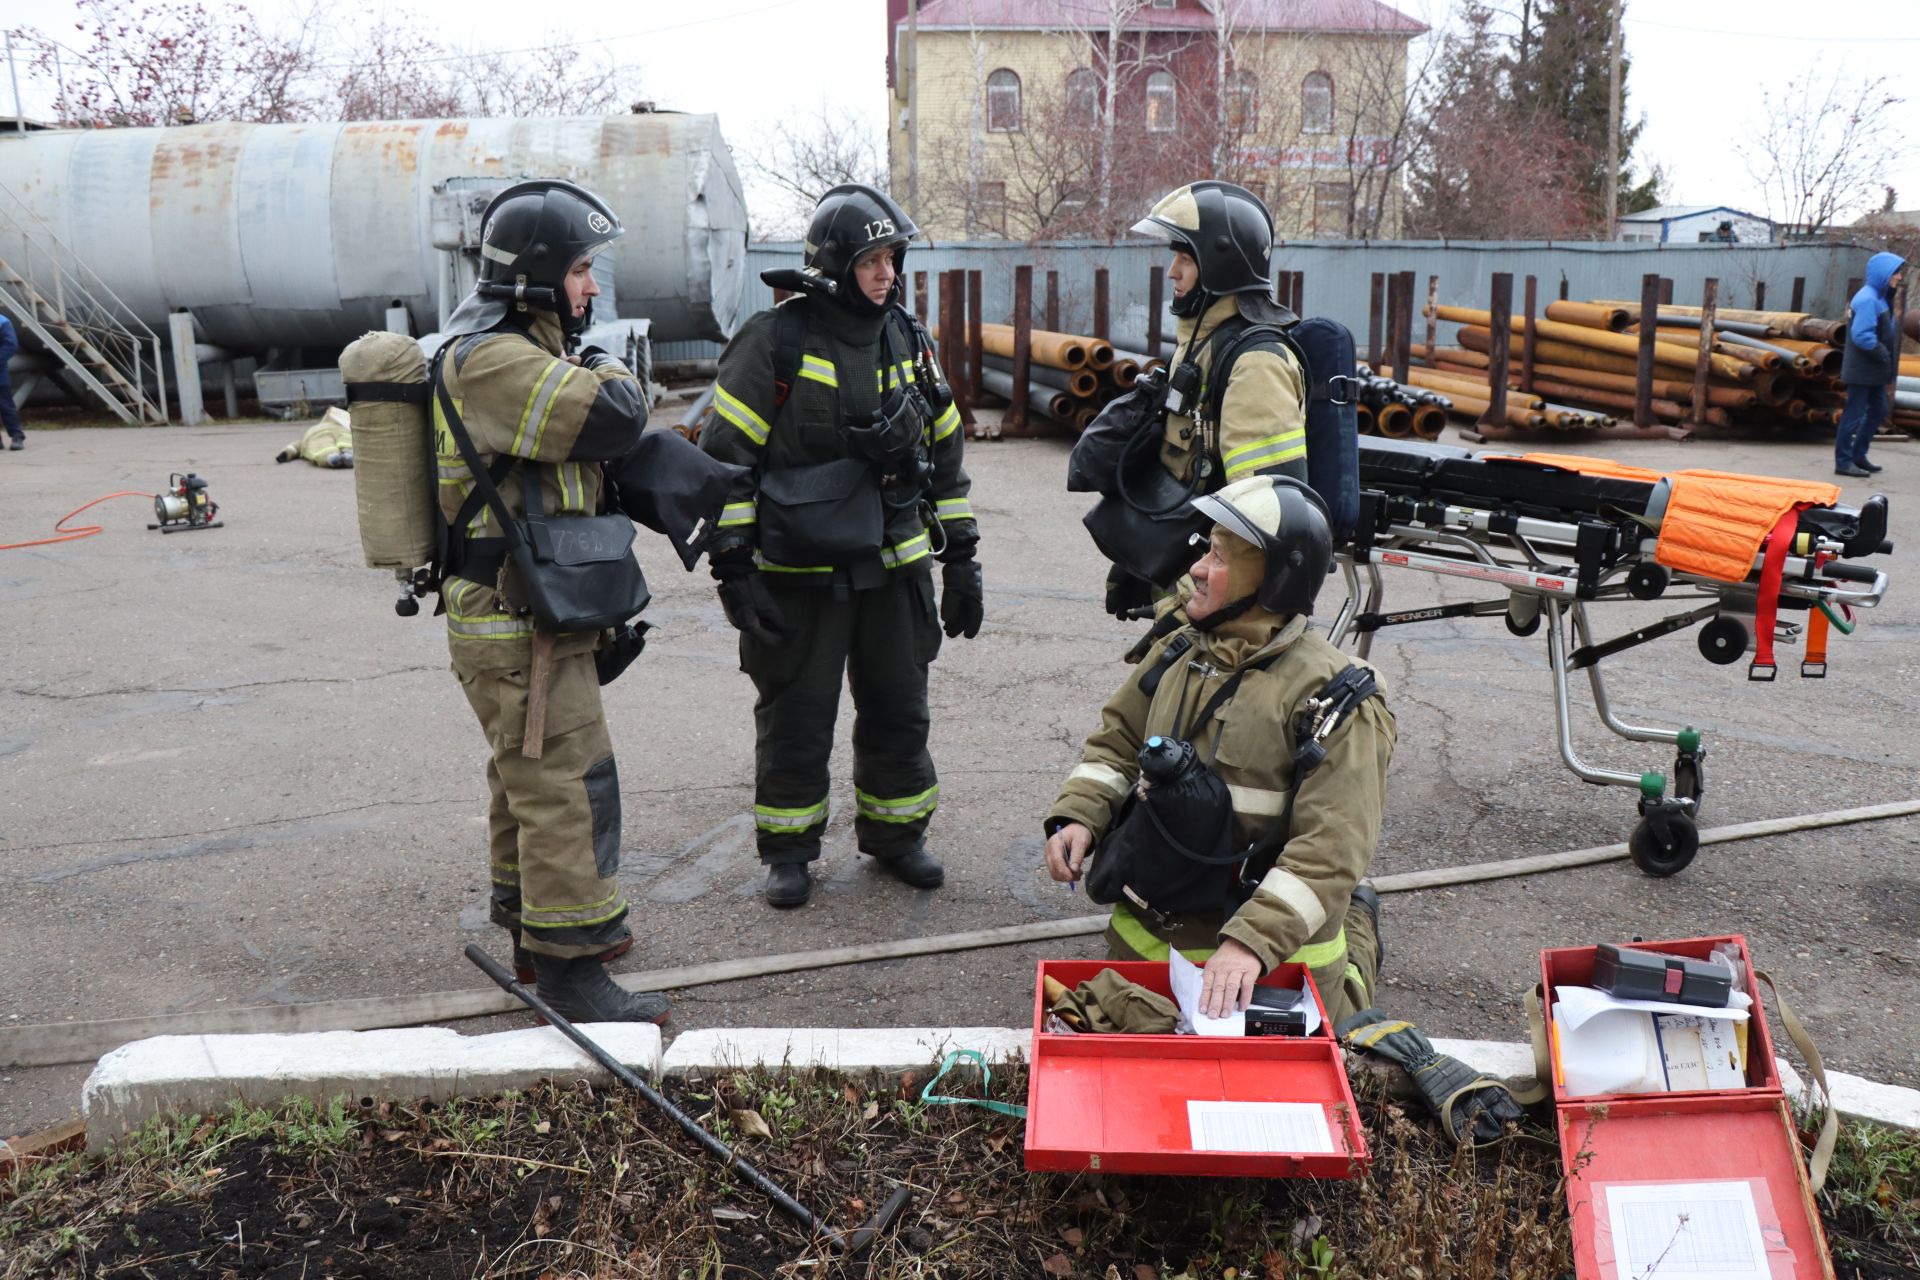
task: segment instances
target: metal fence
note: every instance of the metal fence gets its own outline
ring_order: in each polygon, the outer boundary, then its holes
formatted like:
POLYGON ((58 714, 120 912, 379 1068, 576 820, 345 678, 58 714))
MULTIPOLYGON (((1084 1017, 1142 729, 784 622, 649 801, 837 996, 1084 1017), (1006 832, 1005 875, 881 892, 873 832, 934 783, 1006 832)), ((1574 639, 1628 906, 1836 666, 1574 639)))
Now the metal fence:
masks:
MULTIPOLYGON (((1338 318, 1365 342, 1372 273, 1416 272, 1416 306, 1425 304, 1427 276, 1438 275, 1438 299, 1444 304, 1484 308, 1493 272, 1513 272, 1517 306, 1525 276, 1537 276, 1542 302, 1557 298, 1564 278, 1570 298, 1639 299, 1643 274, 1657 273, 1674 281, 1674 302, 1697 305, 1705 279, 1718 278, 1720 306, 1752 307, 1756 285, 1763 284, 1769 309, 1787 309, 1795 278, 1805 279, 1803 309, 1819 314, 1840 316, 1849 279, 1861 275, 1871 248, 1842 243, 1779 245, 1659 245, 1583 242, 1342 241, 1283 244, 1275 252, 1275 269, 1303 273, 1303 313, 1338 318)), ((1116 338, 1145 335, 1150 269, 1167 261, 1165 248, 1149 243, 976 241, 915 248, 908 254, 909 298, 914 274, 928 273, 929 316, 938 315, 938 272, 962 267, 982 272, 983 315, 989 320, 1011 319, 1014 268, 1033 266, 1035 323, 1042 322, 1047 271, 1058 271, 1062 329, 1086 333, 1092 326, 1095 269, 1106 267, 1110 274, 1110 331, 1116 338)), ((746 314, 773 305, 772 290, 758 279, 764 268, 798 265, 799 242, 750 244, 746 314)), ((718 356, 720 343, 676 342, 657 346, 657 360, 691 360, 718 356)), ((1163 334, 1173 334, 1171 317, 1163 320, 1163 334)), ((1442 341, 1449 339, 1453 326, 1442 326, 1442 341)))

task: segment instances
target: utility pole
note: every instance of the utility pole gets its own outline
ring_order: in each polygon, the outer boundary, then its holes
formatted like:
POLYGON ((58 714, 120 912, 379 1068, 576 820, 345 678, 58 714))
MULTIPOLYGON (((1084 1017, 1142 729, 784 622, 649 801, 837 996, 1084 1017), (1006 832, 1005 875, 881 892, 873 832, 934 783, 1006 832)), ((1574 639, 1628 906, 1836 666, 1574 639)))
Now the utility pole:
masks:
POLYGON ((908 41, 907 68, 909 76, 907 97, 908 209, 918 219, 924 216, 918 201, 918 69, 918 22, 919 0, 908 0, 908 41))
POLYGON ((1606 176, 1606 237, 1610 242, 1617 236, 1619 174, 1620 170, 1619 135, 1622 53, 1622 0, 1612 0, 1609 71, 1608 168, 1606 176))

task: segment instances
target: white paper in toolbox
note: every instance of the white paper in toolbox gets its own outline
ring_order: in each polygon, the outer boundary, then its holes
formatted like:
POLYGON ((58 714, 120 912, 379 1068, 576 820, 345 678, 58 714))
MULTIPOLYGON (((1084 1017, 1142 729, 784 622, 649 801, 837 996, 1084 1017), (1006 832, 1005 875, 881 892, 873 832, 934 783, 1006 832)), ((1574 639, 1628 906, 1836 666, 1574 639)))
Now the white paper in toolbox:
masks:
POLYGON ((1718 1009, 1664 1002, 1621 999, 1588 987, 1558 986, 1552 1011, 1558 1043, 1560 1076, 1571 1095, 1662 1093, 1669 1089, 1665 1063, 1652 1014, 1669 1014, 1714 1021, 1747 1021, 1751 999, 1743 993, 1734 993, 1735 1005, 1718 1009))

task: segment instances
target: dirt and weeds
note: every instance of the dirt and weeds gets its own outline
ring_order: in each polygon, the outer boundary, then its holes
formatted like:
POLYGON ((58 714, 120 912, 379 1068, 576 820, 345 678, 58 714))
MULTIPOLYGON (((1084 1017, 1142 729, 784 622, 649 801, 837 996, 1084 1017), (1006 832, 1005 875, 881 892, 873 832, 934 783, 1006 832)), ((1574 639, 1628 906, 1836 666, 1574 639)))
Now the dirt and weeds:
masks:
MULTIPOLYGON (((923 1105, 915 1078, 741 1071, 668 1083, 669 1094, 822 1217, 848 1227, 864 1222, 898 1185, 911 1188, 911 1205, 867 1255, 851 1263, 829 1256, 636 1096, 578 1085, 433 1105, 292 1102, 276 1113, 237 1106, 222 1115, 155 1122, 107 1156, 33 1161, 0 1180, 0 1277, 393 1277, 663 1278, 996 1276, 1359 1280, 1560 1280, 1573 1274, 1558 1151, 1547 1131, 1521 1133, 1490 1150, 1455 1152, 1367 1076, 1355 1080, 1374 1164, 1354 1181, 1221 1180, 1035 1175, 1022 1169, 1020 1122, 976 1108, 923 1105)), ((1845 1132, 1825 1204, 1841 1277, 1920 1277, 1920 1142, 1854 1126, 1845 1132)), ((1025 1082, 1019 1069, 995 1073, 993 1096, 1020 1102, 1025 1082)))

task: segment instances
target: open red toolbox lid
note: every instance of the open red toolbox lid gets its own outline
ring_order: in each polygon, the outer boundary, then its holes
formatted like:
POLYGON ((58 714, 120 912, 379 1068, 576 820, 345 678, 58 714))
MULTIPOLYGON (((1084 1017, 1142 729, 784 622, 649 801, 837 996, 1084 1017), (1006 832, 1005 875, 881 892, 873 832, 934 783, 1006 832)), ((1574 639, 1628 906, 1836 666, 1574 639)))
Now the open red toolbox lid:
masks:
POLYGON ((1174 1035, 1056 1034, 1044 1031, 1044 980, 1050 976, 1071 989, 1109 967, 1131 981, 1171 998, 1166 962, 1040 961, 1036 982, 1025 1155, 1028 1170, 1066 1172, 1085 1171, 1227 1176, 1347 1178, 1365 1169, 1369 1157, 1342 1058, 1309 973, 1300 965, 1283 965, 1261 980, 1269 985, 1308 989, 1321 1013, 1321 1027, 1313 1037, 1203 1037, 1174 1035))
MULTIPOLYGON (((1625 944, 1650 951, 1704 958, 1720 943, 1738 942, 1745 958, 1746 988, 1755 997, 1748 1040, 1747 1088, 1573 1098, 1556 1079, 1555 1100, 1578 1280, 1637 1280, 1644 1275, 1689 1280, 1833 1280, 1832 1266, 1789 1107, 1781 1083, 1746 941, 1737 936, 1625 944)), ((1595 947, 1549 949, 1541 955, 1549 1011, 1556 985, 1584 985, 1591 982, 1595 947)))

